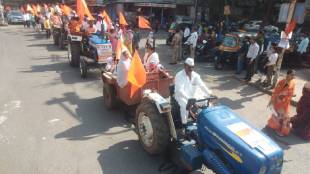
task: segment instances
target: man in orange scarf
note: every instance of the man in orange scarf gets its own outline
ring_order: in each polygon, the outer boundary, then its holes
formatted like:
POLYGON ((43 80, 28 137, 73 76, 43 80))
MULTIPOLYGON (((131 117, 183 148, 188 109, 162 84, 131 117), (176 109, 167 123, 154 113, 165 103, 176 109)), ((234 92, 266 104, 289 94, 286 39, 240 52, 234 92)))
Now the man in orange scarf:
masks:
POLYGON ((289 116, 291 99, 294 95, 295 87, 295 81, 294 79, 295 75, 295 71, 293 70, 288 70, 287 73, 286 78, 278 82, 278 83, 273 93, 270 101, 268 105, 273 111, 271 117, 268 121, 268 127, 276 131, 276 133, 280 136, 286 136, 289 134, 290 130, 290 118, 289 116))

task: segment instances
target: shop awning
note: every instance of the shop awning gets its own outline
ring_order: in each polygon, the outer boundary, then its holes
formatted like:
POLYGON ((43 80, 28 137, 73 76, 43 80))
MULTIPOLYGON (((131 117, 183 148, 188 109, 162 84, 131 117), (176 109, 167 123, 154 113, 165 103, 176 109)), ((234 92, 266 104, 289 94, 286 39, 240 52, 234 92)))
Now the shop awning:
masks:
POLYGON ((152 7, 167 8, 176 8, 176 4, 166 4, 152 3, 135 3, 135 6, 144 7, 152 7))

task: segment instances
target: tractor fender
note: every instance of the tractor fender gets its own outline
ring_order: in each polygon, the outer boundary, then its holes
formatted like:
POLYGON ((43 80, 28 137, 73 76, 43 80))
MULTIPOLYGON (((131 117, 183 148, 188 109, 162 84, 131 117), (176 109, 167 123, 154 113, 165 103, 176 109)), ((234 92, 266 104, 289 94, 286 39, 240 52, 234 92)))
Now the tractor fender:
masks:
POLYGON ((159 94, 157 92, 153 92, 150 90, 145 90, 143 94, 143 99, 147 98, 149 100, 153 102, 156 106, 158 110, 158 112, 162 114, 165 113, 171 112, 171 106, 169 101, 164 98, 159 94))

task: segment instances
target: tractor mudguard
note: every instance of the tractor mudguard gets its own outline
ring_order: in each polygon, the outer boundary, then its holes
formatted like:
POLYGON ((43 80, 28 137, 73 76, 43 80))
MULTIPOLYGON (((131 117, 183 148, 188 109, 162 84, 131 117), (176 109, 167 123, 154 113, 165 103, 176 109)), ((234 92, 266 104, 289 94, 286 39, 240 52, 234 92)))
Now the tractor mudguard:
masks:
POLYGON ((169 102, 169 101, 164 98, 159 94, 155 92, 153 92, 149 90, 145 90, 144 93, 143 98, 147 98, 155 104, 157 108, 159 113, 164 114, 162 113, 167 113, 171 111, 171 106, 169 102))

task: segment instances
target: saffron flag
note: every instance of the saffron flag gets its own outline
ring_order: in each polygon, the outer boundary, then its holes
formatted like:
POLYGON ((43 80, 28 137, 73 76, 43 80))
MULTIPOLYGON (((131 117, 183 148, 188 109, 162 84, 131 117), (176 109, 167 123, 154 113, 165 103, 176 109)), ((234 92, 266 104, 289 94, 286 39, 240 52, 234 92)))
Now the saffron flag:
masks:
POLYGON ((31 12, 32 14, 33 10, 32 8, 28 3, 27 6, 26 10, 27 12, 31 12))
POLYGON ((61 10, 64 15, 69 16, 72 10, 69 6, 65 5, 61 5, 61 10))
POLYGON ((36 5, 33 4, 31 5, 32 9, 32 13, 33 15, 37 15, 37 9, 36 5))
POLYGON ((133 57, 128 73, 127 78, 128 82, 132 83, 131 84, 130 97, 132 97, 139 89, 140 88, 146 83, 146 72, 144 67, 142 63, 137 50, 136 50, 133 57))
POLYGON ((285 31, 286 35, 290 35, 288 34, 290 33, 295 29, 296 25, 296 21, 294 20, 293 19, 287 27, 285 31))
POLYGON ((41 6, 38 4, 37 3, 36 10, 38 13, 41 13, 41 6))
POLYGON ((121 56, 122 48, 122 43, 120 39, 118 39, 117 44, 115 50, 116 61, 117 60, 119 60, 121 56))
POLYGON ((120 12, 119 15, 119 24, 121 25, 128 26, 128 24, 122 12, 120 12))
POLYGON ((108 14, 107 14, 105 10, 103 10, 102 15, 103 16, 106 23, 110 26, 112 25, 112 21, 108 14))
POLYGON ((139 28, 146 29, 152 29, 150 26, 150 22, 142 16, 138 16, 138 22, 139 28))
POLYGON ((94 20, 94 18, 90 12, 86 3, 85 0, 76 0, 76 3, 77 13, 80 18, 81 22, 84 18, 84 15, 89 16, 87 17, 91 20, 94 20))

